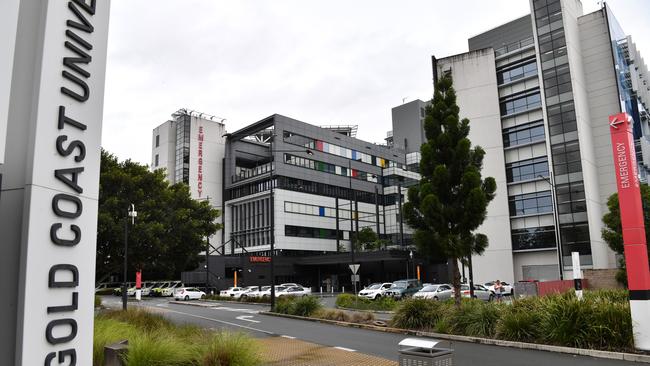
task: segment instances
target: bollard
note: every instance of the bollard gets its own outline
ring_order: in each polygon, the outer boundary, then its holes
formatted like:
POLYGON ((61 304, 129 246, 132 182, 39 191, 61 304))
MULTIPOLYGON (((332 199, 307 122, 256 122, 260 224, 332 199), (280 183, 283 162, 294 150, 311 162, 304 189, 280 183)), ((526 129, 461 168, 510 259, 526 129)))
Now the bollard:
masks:
POLYGON ((104 351, 104 366, 125 366, 124 359, 128 351, 128 340, 124 340, 117 343, 115 343, 105 346, 104 351))
POLYGON ((345 293, 345 288, 346 287, 342 286, 342 293, 345 293))

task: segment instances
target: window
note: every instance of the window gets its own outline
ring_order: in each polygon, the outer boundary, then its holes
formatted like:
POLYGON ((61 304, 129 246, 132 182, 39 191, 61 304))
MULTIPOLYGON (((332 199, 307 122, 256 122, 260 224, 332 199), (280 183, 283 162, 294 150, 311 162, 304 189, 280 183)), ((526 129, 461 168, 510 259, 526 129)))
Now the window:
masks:
POLYGON ((554 226, 546 226, 540 227, 518 229, 514 229, 511 231, 512 245, 512 250, 525 250, 549 248, 556 247, 556 242, 554 226))
POLYGON ((515 182, 539 178, 540 175, 544 177, 548 176, 549 173, 547 157, 543 157, 535 158, 512 163, 506 165, 506 174, 508 183, 515 182))
POLYGON ((524 64, 520 64, 513 66, 508 67, 508 68, 497 73, 497 78, 498 84, 504 84, 509 83, 514 81, 532 76, 537 74, 537 64, 535 60, 524 64))
POLYGON ((350 177, 361 180, 378 183, 377 175, 355 169, 348 169, 347 167, 343 167, 328 163, 305 158, 289 154, 284 154, 284 160, 285 164, 297 166, 322 172, 350 177))
POLYGON ((526 94, 527 92, 520 94, 516 94, 502 99, 500 105, 501 115, 503 116, 526 111, 532 109, 536 108, 541 106, 541 99, 539 91, 534 91, 534 92, 526 94))
MULTIPOLYGON (((285 236, 290 237, 301 237, 305 238, 326 239, 337 239, 336 230, 334 229, 328 229, 308 227, 299 226, 285 225, 285 236)), ((343 231, 339 230, 339 239, 343 239, 343 231)))
POLYGON ((551 147, 554 165, 554 171, 556 176, 567 174, 580 172, 582 171, 580 157, 579 144, 577 140, 571 142, 556 144, 551 147))
POLYGON ((159 165, 159 156, 157 153, 155 156, 154 167, 158 167, 159 165))
POLYGON ((155 147, 159 147, 160 137, 160 135, 156 135, 155 140, 155 147))
POLYGON ((539 141, 543 141, 545 136, 543 120, 533 122, 509 128, 503 130, 503 135, 504 147, 508 147, 539 141))
POLYGON ((540 192, 537 192, 509 197, 510 216, 517 216, 534 214, 549 213, 553 211, 551 193, 550 191, 544 191, 540 192))

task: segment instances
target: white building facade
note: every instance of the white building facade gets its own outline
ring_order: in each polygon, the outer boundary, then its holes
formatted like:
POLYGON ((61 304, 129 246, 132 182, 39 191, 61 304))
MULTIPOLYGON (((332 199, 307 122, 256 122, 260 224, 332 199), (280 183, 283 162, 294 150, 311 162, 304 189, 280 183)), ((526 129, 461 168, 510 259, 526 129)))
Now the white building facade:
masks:
POLYGON ((433 60, 434 80, 446 75, 452 76, 462 116, 471 119, 471 143, 484 147, 486 153, 483 175, 495 177, 497 184, 497 196, 490 204, 486 221, 478 231, 487 234, 491 243, 484 255, 473 257, 474 277, 477 281, 495 280, 551 280, 560 278, 560 262, 563 266, 562 277, 570 278, 571 252, 579 252, 583 268, 595 269, 616 268, 616 258, 601 237, 602 217, 607 211, 606 200, 616 189, 607 116, 623 111, 630 113, 635 121, 635 136, 642 180, 647 176, 648 146, 648 97, 647 68, 630 38, 624 35, 608 7, 583 16, 579 0, 532 0, 532 13, 469 39, 469 53, 433 60))
MULTIPOLYGON (((213 207, 222 210, 223 206, 223 161, 225 152, 226 130, 221 118, 185 109, 181 109, 172 114, 172 119, 153 129, 152 136, 152 153, 151 170, 165 169, 167 174, 167 180, 172 184, 183 182, 189 186, 191 197, 198 200, 208 200, 213 207)), ((220 247, 222 243, 222 231, 210 238, 211 245, 216 248, 220 247)), ((217 221, 222 224, 223 215, 217 221)))

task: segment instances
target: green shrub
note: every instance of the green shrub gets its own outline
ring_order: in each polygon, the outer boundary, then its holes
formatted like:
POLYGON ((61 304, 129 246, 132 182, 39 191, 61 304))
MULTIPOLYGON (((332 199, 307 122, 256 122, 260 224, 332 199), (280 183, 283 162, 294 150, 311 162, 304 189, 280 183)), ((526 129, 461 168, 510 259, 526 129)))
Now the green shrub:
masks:
POLYGON ((322 304, 321 304, 319 299, 313 296, 305 296, 294 300, 293 311, 292 315, 295 315, 308 317, 318 310, 322 308, 322 304))
POLYGON ((499 304, 489 303, 484 303, 480 300, 468 300, 462 302, 460 309, 455 309, 450 320, 450 324, 453 332, 459 334, 470 336, 483 337, 492 337, 495 332, 496 325, 501 307, 499 304))
POLYGON ((362 313, 358 313, 358 312, 352 314, 351 321, 355 323, 363 323, 365 324, 370 323, 375 321, 375 317, 373 313, 364 312, 362 313))
POLYGON ((381 297, 375 300, 372 300, 348 294, 341 294, 337 296, 336 302, 336 306, 345 308, 361 310, 384 311, 389 311, 394 310, 398 303, 392 297, 381 297))
POLYGON ((142 332, 139 336, 134 338, 129 341, 129 349, 126 356, 126 363, 130 366, 156 366, 189 365, 193 363, 199 353, 196 346, 188 343, 177 337, 173 333, 161 332, 142 332))
POLYGON ((628 290, 622 289, 602 289, 598 290, 587 290, 583 291, 583 296, 586 301, 604 302, 623 303, 628 303, 629 299, 629 294, 628 290))
POLYGON ((534 342, 539 338, 540 334, 539 328, 542 310, 540 299, 535 297, 515 299, 510 306, 503 306, 501 309, 500 318, 496 326, 496 332, 495 337, 500 339, 523 342, 534 342))
POLYGON ((168 330, 174 328, 174 325, 168 320, 161 315, 152 313, 141 308, 130 308, 126 311, 116 311, 107 313, 103 316, 130 324, 143 331, 148 331, 168 330))
POLYGON ((444 304, 436 301, 421 299, 412 299, 403 300, 400 305, 396 308, 395 313, 391 321, 393 326, 406 329, 429 329, 433 328, 440 318, 441 314, 440 311, 444 304))
POLYGON ((289 296, 285 297, 281 297, 276 300, 275 311, 277 313, 301 316, 309 317, 310 316, 322 308, 322 304, 320 303, 319 299, 313 296, 306 296, 298 298, 296 297, 289 296))
POLYGON ((218 332, 210 340, 201 359, 201 365, 206 366, 224 366, 228 365, 239 366, 253 366, 261 363, 259 355, 256 351, 258 347, 254 340, 242 333, 238 333, 218 332))
POLYGON ((94 300, 94 307, 96 308, 101 307, 102 304, 102 300, 100 296, 95 295, 94 300))
POLYGON ((93 365, 98 366, 103 365, 104 359, 104 350, 105 346, 124 340, 133 339, 137 333, 137 329, 133 326, 127 323, 105 317, 106 316, 97 316, 94 323, 93 350, 93 365))

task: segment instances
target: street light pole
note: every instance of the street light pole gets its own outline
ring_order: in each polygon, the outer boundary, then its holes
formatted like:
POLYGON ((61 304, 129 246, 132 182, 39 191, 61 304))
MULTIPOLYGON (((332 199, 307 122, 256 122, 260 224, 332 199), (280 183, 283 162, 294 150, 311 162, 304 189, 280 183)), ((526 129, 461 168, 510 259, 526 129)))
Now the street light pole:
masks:
POLYGON ((553 210, 553 217, 555 229, 555 235, 558 257, 559 275, 559 279, 563 280, 564 275, 563 274, 564 268, 563 264, 562 247, 560 231, 559 222, 558 211, 558 207, 556 199, 556 188, 553 182, 553 173, 549 172, 551 178, 540 175, 536 176, 545 180, 551 187, 551 195, 553 210))
POLYGON ((137 214, 134 204, 130 204, 128 211, 127 217, 124 222, 124 245, 123 268, 123 275, 122 298, 122 304, 123 310, 127 310, 127 299, 128 295, 127 274, 128 252, 128 217, 131 217, 132 225, 134 225, 134 221, 137 214))

